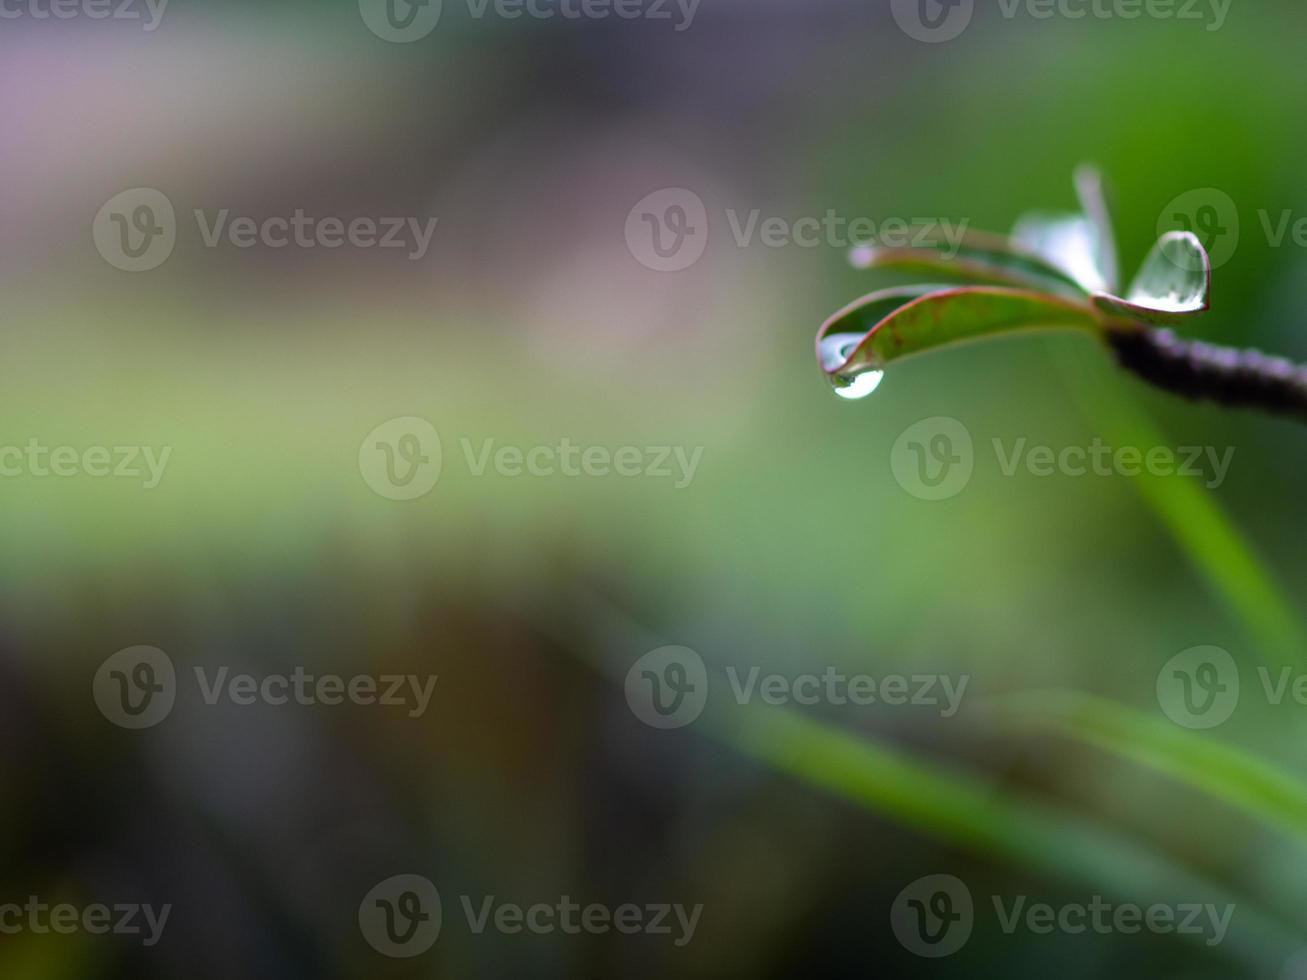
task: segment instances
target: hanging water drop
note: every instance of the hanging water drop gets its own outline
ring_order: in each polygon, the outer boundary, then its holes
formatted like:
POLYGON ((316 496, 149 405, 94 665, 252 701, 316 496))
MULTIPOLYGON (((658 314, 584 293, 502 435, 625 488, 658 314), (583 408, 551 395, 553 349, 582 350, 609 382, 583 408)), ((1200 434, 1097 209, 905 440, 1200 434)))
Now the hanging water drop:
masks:
POLYGON ((884 371, 871 369, 856 375, 831 376, 831 381, 836 394, 842 398, 850 400, 858 400, 866 397, 878 388, 884 377, 884 371))
POLYGON ((822 339, 820 347, 821 363, 837 395, 842 398, 855 400, 867 397, 879 386, 884 376, 884 372, 869 366, 843 373, 832 373, 846 363, 863 339, 861 334, 832 334, 822 339))

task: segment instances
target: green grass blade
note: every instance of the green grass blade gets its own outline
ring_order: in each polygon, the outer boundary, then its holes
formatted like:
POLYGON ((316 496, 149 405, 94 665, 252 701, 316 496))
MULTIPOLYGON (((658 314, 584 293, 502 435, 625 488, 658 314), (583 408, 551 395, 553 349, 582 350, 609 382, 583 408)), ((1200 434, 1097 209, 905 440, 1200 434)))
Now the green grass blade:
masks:
POLYGON ((734 712, 729 722, 716 715, 710 726, 713 734, 744 753, 802 781, 884 815, 915 830, 978 853, 997 857, 1040 873, 1132 897, 1158 901, 1161 896, 1184 896, 1183 900, 1238 905, 1240 925, 1229 937, 1243 962, 1277 970, 1301 944, 1301 937, 1248 902, 1233 898, 1226 889, 1178 866, 1162 855, 1082 819, 1018 797, 971 775, 950 771, 786 709, 754 707, 734 712))
POLYGON ((1165 775, 1221 801, 1266 824, 1279 829, 1307 844, 1307 786, 1297 777, 1257 757, 1219 741, 1210 734, 1193 731, 1096 696, 1070 691, 1030 692, 993 702, 999 723, 1022 730, 1060 735, 1092 746, 1165 775))
MULTIPOLYGON (((1294 608, 1257 553, 1225 513, 1217 498, 1192 482, 1179 478, 1144 474, 1131 482, 1218 597, 1262 651, 1262 659, 1273 664, 1302 664, 1307 646, 1307 631, 1294 608)), ((1163 436, 1106 360, 1060 348, 1053 351, 1055 362, 1062 368, 1085 412, 1107 439, 1117 444, 1146 447, 1166 444, 1163 436)))

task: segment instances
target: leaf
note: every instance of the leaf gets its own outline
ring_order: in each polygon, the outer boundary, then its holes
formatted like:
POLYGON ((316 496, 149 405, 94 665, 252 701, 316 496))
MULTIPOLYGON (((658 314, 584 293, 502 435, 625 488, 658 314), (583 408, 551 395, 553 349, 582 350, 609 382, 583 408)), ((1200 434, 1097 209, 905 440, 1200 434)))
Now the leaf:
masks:
POLYGON ((1240 927, 1227 938, 1242 945, 1235 955, 1242 961, 1279 965, 1287 954, 1302 947, 1299 934, 1263 912, 1256 901, 1237 896, 1161 852, 1079 813, 1016 793, 984 774, 946 768, 892 745, 809 718, 792 709, 759 710, 756 705, 740 710, 732 725, 710 712, 708 732, 779 771, 927 835, 975 853, 1000 857, 1032 870, 1050 872, 1063 880, 1152 903, 1166 895, 1184 895, 1185 901, 1222 906, 1238 903, 1240 927))
POLYGON ((1205 793, 1303 841, 1307 841, 1307 786, 1289 773, 1265 761, 1210 737, 1094 696, 1067 691, 1027 693, 1000 702, 1000 719, 1015 726, 1060 734, 1147 767, 1205 793))
POLYGON ((950 242, 941 232, 924 230, 914 233, 911 247, 888 246, 871 243, 855 246, 850 255, 850 262, 858 269, 891 268, 929 275, 941 275, 969 282, 1040 290, 1079 299, 1089 293, 1072 277, 1035 254, 1024 250, 1005 237, 979 232, 968 232, 950 242))
POLYGON ((1169 324, 1207 311, 1210 307, 1211 264, 1208 254, 1197 237, 1192 232, 1174 231, 1163 236, 1150 253, 1124 299, 1107 293, 1096 293, 1091 300, 1095 308, 1109 315, 1155 324, 1169 324))
POLYGON ((1076 171, 1075 182, 1083 213, 1031 213, 1018 220, 1011 237, 1017 245, 1035 254, 1067 275, 1089 293, 1101 292, 1114 293, 1119 289, 1119 270, 1114 236, 1101 175, 1095 168, 1083 166, 1076 171))
MULTIPOLYGON (((1144 473, 1129 483, 1167 529, 1213 593, 1242 624, 1270 660, 1301 663, 1307 650, 1307 629, 1290 594, 1247 535, 1238 526, 1218 496, 1204 489, 1199 482, 1144 473)), ((1053 363, 1061 369, 1071 392, 1108 443, 1120 446, 1155 446, 1167 444, 1168 438, 1135 399, 1119 372, 1104 359, 1086 359, 1056 349, 1053 363)))
POLYGON ((1019 219, 1011 235, 1017 245, 1038 255, 1076 282, 1087 293, 1104 292, 1112 289, 1105 270, 1101 266, 1102 245, 1099 239, 1099 231, 1088 217, 1078 214, 1052 214, 1033 212, 1019 219))
POLYGON ((937 347, 1033 328, 1079 328, 1099 332, 1104 328, 1089 306, 1034 292, 988 286, 956 287, 920 286, 878 291, 865 296, 834 315, 821 328, 817 340, 819 362, 826 373, 839 378, 882 368, 889 363, 937 347))
POLYGON ((1119 261, 1106 184, 1101 172, 1095 166, 1081 165, 1075 172, 1074 181, 1083 212, 1095 228, 1098 251, 1096 264, 1107 284, 1106 290, 1115 293, 1120 289, 1119 261))

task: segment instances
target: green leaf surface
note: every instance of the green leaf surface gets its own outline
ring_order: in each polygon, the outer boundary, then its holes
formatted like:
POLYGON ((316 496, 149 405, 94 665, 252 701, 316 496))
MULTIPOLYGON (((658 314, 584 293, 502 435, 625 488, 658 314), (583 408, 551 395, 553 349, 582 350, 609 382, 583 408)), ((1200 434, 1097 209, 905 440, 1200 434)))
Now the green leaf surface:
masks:
POLYGON ((738 710, 732 723, 711 714, 709 731, 743 752, 797 778, 931 836, 976 853, 996 856, 1033 870, 1052 872, 1058 877, 1154 903, 1165 895, 1186 895, 1184 900, 1238 905, 1241 929, 1228 938, 1242 947, 1230 953, 1245 963, 1279 965, 1288 951, 1300 949, 1301 935, 1265 914, 1252 902, 1174 862, 1169 856, 1073 813, 1054 809, 1043 801, 1022 797, 981 774, 942 767, 885 742, 842 730, 789 709, 762 711, 754 706, 738 710))
POLYGON ((1034 212, 1020 218, 1012 231, 1012 238, 1016 245, 1037 255, 1078 284, 1085 293, 1111 292, 1112 287, 1106 271, 1101 265, 1103 248, 1098 229, 1087 216, 1078 214, 1053 214, 1034 212))
POLYGON ((946 345, 977 340, 1021 330, 1041 328, 1079 328, 1101 333, 1102 323, 1086 305, 1035 292, 997 287, 957 287, 920 286, 878 291, 865 296, 834 315, 823 326, 817 337, 818 360, 826 374, 845 378, 876 369, 909 356, 946 345))
POLYGON ((1307 842, 1307 786, 1288 772, 1204 733, 1181 728, 1173 723, 1094 696, 1067 691, 1029 693, 999 702, 999 718, 1007 724, 1036 732, 1054 733, 1080 741, 1158 772, 1220 800, 1254 818, 1307 842))
POLYGON ((1163 236, 1150 253, 1124 299, 1107 293, 1096 293, 1092 300, 1095 307, 1108 315, 1154 324, 1171 324, 1210 309, 1211 264, 1208 254, 1196 236, 1190 232, 1174 231, 1163 236))
POLYGON ((922 229, 913 233, 910 246, 894 246, 872 243, 855 246, 850 255, 850 262, 858 269, 886 268, 966 282, 1039 290, 1078 299, 1089 294, 1071 275, 1032 252, 1022 248, 1006 237, 980 232, 967 232, 951 240, 939 230, 922 229))
POLYGON ((1095 228, 1098 252, 1096 264, 1107 284, 1106 291, 1116 293, 1120 287, 1119 259, 1106 182, 1100 171, 1095 166, 1081 165, 1075 172, 1074 181, 1083 212, 1095 228))

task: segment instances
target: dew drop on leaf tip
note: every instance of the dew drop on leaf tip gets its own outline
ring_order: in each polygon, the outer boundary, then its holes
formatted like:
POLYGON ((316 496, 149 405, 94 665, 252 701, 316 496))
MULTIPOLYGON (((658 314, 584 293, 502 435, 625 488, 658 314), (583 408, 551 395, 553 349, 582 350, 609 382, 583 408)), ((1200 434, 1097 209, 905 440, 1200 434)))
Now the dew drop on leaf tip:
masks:
POLYGON ((820 350, 821 363, 836 394, 843 399, 855 400, 867 397, 880 385, 884 375, 883 371, 867 366, 845 373, 831 373, 844 364, 862 340, 862 336, 857 334, 834 334, 822 339, 820 350))

